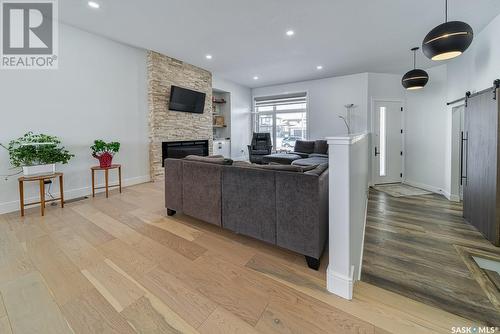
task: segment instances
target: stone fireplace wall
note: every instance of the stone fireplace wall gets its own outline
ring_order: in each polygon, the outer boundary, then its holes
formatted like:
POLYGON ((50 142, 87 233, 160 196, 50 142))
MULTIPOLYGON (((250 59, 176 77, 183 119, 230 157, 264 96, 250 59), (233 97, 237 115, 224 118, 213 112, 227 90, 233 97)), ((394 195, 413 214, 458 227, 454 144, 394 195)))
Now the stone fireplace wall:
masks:
POLYGON ((209 140, 209 152, 212 152, 213 135, 212 122, 212 74, 208 71, 153 51, 149 51, 147 60, 148 72, 148 98, 150 142, 150 172, 152 181, 164 179, 164 172, 162 165, 162 141, 209 140), (171 85, 173 85, 206 93, 204 113, 198 114, 172 111, 168 110, 171 85))

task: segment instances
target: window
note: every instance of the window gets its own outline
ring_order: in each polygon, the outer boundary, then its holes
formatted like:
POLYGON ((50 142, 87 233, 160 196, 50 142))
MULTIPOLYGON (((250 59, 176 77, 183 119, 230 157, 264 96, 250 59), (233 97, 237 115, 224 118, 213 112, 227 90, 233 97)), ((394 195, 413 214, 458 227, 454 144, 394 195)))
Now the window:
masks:
POLYGON ((307 100, 306 93, 300 93, 277 96, 255 98, 254 132, 270 132, 273 144, 273 149, 290 151, 293 150, 296 140, 307 139, 307 100))

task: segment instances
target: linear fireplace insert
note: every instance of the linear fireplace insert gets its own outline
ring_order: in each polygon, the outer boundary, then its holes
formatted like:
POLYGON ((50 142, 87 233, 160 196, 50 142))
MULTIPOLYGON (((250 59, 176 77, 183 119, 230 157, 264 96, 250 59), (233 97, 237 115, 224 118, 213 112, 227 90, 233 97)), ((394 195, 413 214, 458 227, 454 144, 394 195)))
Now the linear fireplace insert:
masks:
POLYGON ((194 140, 190 141, 180 141, 162 142, 162 166, 164 166, 164 160, 167 158, 177 158, 179 159, 191 155, 208 156, 209 154, 208 140, 194 140))

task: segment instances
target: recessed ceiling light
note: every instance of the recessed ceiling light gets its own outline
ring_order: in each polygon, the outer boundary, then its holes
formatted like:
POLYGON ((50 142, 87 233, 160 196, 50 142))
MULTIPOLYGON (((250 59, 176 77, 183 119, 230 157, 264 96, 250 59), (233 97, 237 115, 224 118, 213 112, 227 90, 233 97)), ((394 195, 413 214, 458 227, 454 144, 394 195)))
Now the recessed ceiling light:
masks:
POLYGON ((286 30, 286 35, 288 36, 292 36, 296 33, 292 30, 288 30, 287 32, 286 30))
POLYGON ((205 57, 207 58, 205 59, 209 59, 209 60, 213 58, 211 54, 207 54, 205 57))
POLYGON ((100 8, 100 4, 94 1, 88 1, 88 6, 94 9, 98 9, 100 8))
POLYGON ((254 76, 253 79, 253 80, 257 80, 260 78, 258 76, 254 76))
POLYGON ((322 70, 323 68, 323 66, 321 65, 319 65, 317 66, 316 67, 317 70, 322 70))

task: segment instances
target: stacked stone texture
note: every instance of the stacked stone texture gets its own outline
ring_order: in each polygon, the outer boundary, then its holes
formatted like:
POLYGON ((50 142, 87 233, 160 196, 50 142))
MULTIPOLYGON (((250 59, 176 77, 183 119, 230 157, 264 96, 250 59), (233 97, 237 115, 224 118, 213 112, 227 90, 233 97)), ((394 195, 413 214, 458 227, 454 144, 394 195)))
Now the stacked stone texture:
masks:
POLYGON ((163 179, 164 173, 162 166, 162 142, 167 141, 200 140, 208 140, 210 153, 212 152, 213 135, 212 120, 212 74, 208 71, 155 52, 149 50, 148 55, 148 95, 150 142, 150 166, 151 180, 156 181, 163 179), (168 110, 170 91, 172 85, 199 91, 206 94, 204 113, 200 114, 172 111, 168 110))

